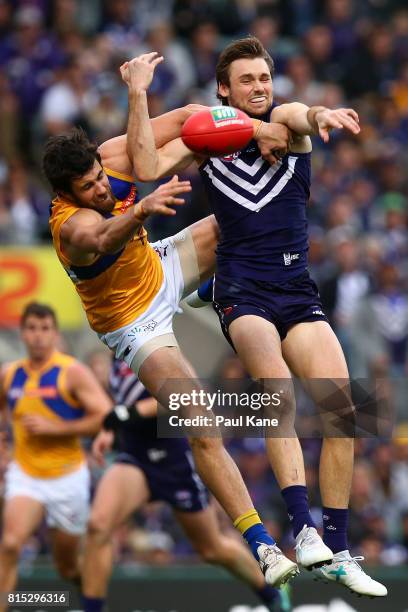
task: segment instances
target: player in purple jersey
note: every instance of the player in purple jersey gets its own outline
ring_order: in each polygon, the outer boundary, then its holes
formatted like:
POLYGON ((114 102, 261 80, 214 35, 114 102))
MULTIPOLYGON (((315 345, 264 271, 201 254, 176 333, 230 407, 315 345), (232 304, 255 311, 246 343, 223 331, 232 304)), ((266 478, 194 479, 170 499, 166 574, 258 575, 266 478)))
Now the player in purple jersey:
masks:
POLYGON ((282 592, 267 585, 257 564, 246 547, 238 540, 222 534, 213 504, 209 503, 209 493, 195 470, 190 446, 185 438, 167 439, 157 439, 157 401, 151 396, 131 369, 122 361, 113 359, 110 377, 110 392, 117 405, 115 410, 105 419, 105 427, 94 441, 93 450, 97 460, 102 463, 104 453, 112 447, 115 429, 119 439, 119 447, 115 462, 104 474, 98 486, 92 507, 85 547, 82 581, 84 612, 93 612, 101 610, 105 601, 109 579, 112 569, 112 536, 115 530, 147 502, 161 500, 170 504, 178 521, 195 549, 205 561, 223 566, 251 587, 269 611, 282 612, 290 609, 287 591, 282 592))
MULTIPOLYGON (((315 400, 320 405, 327 385, 312 384, 317 378, 331 382, 331 389, 341 389, 345 408, 352 412, 348 389, 348 370, 341 347, 324 314, 317 289, 307 270, 307 253, 308 247, 306 209, 310 184, 311 134, 317 134, 327 143, 331 129, 344 129, 356 135, 360 132, 357 113, 352 109, 331 110, 321 106, 309 107, 297 102, 273 107, 273 61, 257 38, 249 37, 230 44, 221 54, 217 67, 218 95, 223 104, 234 106, 263 121, 279 122, 291 129, 292 137, 289 152, 275 155, 276 160, 266 159, 256 142, 252 141, 244 150, 228 158, 200 160, 200 171, 207 188, 220 229, 221 238, 217 251, 217 270, 214 289, 214 302, 225 334, 253 378, 261 379, 273 389, 273 380, 284 387, 285 408, 291 414, 295 407, 291 372, 306 382, 315 400)), ((347 538, 348 507, 353 467, 354 446, 352 437, 324 437, 320 463, 320 487, 323 505, 323 541, 318 534, 309 510, 302 450, 294 431, 291 437, 267 439, 268 454, 290 516, 296 541, 297 562, 308 568, 319 567, 318 577, 339 582, 360 595, 386 596, 386 588, 368 576, 349 552, 347 538)), ((144 101, 140 98, 133 136, 136 141, 142 137, 147 150, 145 160, 141 154, 136 163, 148 168, 144 178, 150 180, 167 175, 191 162, 193 157, 178 139, 155 152, 145 134, 149 129, 144 101)), ((126 67, 128 80, 139 69, 136 63, 126 67)), ((325 411, 332 408, 323 401, 325 411)))

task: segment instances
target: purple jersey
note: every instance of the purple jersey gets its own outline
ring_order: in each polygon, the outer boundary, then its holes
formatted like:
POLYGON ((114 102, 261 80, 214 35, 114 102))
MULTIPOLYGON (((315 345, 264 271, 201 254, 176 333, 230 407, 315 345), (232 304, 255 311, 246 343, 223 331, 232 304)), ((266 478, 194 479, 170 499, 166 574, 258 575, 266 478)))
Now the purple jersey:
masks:
MULTIPOLYGON (((256 142, 252 140, 241 152, 222 158, 211 158, 199 168, 221 232, 220 241, 217 250, 217 273, 227 278, 250 278, 274 282, 287 281, 303 273, 307 267, 307 255, 308 247, 306 206, 310 191, 310 154, 288 153, 283 159, 272 166, 262 158, 256 142)), ((263 120, 269 120, 270 112, 263 120)))

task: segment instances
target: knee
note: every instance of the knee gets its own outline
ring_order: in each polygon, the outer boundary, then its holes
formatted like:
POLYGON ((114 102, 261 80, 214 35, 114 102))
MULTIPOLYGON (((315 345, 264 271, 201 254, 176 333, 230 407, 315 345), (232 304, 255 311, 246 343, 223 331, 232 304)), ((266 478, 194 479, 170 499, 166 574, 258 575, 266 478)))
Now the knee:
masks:
POLYGON ((96 512, 91 514, 87 527, 87 536, 97 541, 102 543, 106 541, 110 538, 112 531, 112 524, 110 519, 107 515, 100 512, 96 512))
POLYGON ((3 537, 1 541, 1 550, 3 554, 10 558, 18 558, 20 554, 23 544, 20 538, 14 534, 10 533, 4 533, 3 537))
POLYGON ((211 564, 222 564, 222 558, 221 549, 217 546, 206 545, 202 547, 197 551, 204 562, 211 564))

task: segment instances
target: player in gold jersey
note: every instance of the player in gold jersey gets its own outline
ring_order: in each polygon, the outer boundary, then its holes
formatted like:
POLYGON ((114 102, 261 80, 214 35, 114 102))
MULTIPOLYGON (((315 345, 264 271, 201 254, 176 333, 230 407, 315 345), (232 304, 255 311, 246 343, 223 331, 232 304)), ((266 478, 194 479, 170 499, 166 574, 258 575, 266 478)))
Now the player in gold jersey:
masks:
MULTIPOLYGON (((179 181, 177 175, 140 201, 137 197, 137 188, 133 181, 133 166, 131 160, 143 143, 121 137, 107 141, 98 149, 88 141, 83 132, 75 131, 68 135, 53 137, 47 144, 43 161, 43 169, 56 195, 52 203, 50 222, 54 245, 59 259, 75 285, 91 325, 103 342, 132 368, 149 392, 165 405, 175 380, 184 381, 183 392, 192 392, 201 389, 191 366, 180 353, 172 328, 172 320, 181 298, 194 290, 214 272, 218 227, 213 216, 207 217, 176 235, 150 245, 142 223, 152 214, 175 215, 173 207, 184 203, 181 196, 191 190, 190 181, 179 181)), ((199 436, 194 432, 190 440, 197 471, 249 543, 265 574, 266 582, 278 586, 298 571, 296 565, 284 556, 267 533, 253 505, 239 471, 224 447, 220 436, 199 436)), ((187 107, 153 120, 156 146, 161 146, 179 135, 180 126, 191 112, 187 107)), ((146 71, 153 76, 154 67, 163 60, 153 53, 140 56, 146 71)), ((271 148, 286 148, 288 135, 283 126, 278 126, 278 142, 272 138, 271 148), (282 128, 286 138, 281 138, 282 128)), ((143 95, 129 89, 129 106, 136 104, 135 95, 143 95)), ((209 417, 208 406, 200 405, 196 410, 209 417)))
MULTIPOLYGON (((70 356, 57 351, 58 331, 55 312, 46 305, 31 303, 26 307, 21 320, 21 335, 27 351, 27 358, 3 366, 0 381, 0 403, 2 421, 9 420, 13 435, 13 456, 6 473, 2 536, 0 544, 0 595, 14 590, 17 578, 17 565, 20 552, 25 543, 38 527, 45 516, 51 534, 53 554, 57 569, 64 578, 75 581, 79 580, 78 553, 81 536, 86 529, 89 507, 89 474, 80 440, 80 436, 89 436, 98 432, 103 416, 111 409, 111 402, 89 369, 70 356)), ((4 602, 0 596, 0 612, 5 610, 4 602)))

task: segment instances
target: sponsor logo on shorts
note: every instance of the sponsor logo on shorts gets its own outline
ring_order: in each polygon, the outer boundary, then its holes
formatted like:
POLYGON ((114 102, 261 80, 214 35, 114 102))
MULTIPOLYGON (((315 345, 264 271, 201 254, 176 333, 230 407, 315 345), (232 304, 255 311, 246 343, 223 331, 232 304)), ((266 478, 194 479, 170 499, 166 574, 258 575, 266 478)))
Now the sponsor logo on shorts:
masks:
POLYGON ((233 308, 233 306, 230 306, 223 309, 223 311, 224 315, 227 316, 232 312, 233 308))
POLYGON ((287 266, 291 265, 292 261, 294 261, 299 260, 300 256, 300 254, 298 253, 283 253, 284 265, 287 266))
POLYGON ((158 246, 160 247, 155 246, 154 249, 159 256, 161 260, 167 256, 167 253, 168 245, 164 246, 158 246))
POLYGON ((313 310, 312 314, 316 315, 325 316, 323 311, 319 309, 317 310, 313 310))
POLYGON ((154 320, 151 320, 146 323, 136 326, 133 327, 127 334, 127 336, 133 339, 133 340, 136 339, 137 335, 154 331, 154 330, 158 324, 158 322, 154 320))

